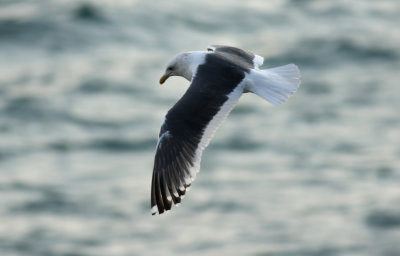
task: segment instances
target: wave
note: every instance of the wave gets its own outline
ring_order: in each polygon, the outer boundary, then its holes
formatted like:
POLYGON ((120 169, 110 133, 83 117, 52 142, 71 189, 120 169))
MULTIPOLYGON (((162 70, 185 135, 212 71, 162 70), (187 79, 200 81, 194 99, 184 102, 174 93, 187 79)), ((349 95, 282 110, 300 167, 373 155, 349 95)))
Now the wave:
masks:
POLYGON ((86 3, 82 3, 72 12, 74 17, 79 20, 81 20, 93 22, 99 22, 101 23, 106 21, 107 19, 101 10, 96 6, 92 4, 86 3))
POLYGON ((42 188, 38 187, 30 193, 36 193, 40 196, 35 199, 26 200, 25 202, 20 203, 9 209, 9 212, 13 214, 17 213, 32 214, 62 214, 70 216, 85 216, 94 218, 99 217, 104 217, 114 219, 119 219, 129 217, 122 211, 104 206, 103 206, 100 199, 94 200, 93 198, 89 199, 81 198, 77 199, 72 197, 53 188, 46 187, 42 188))
POLYGON ((399 53, 397 49, 387 47, 379 45, 369 44, 364 44, 355 40, 348 38, 328 39, 330 38, 314 38, 301 41, 295 48, 285 53, 278 56, 268 58, 268 63, 276 65, 280 65, 283 63, 295 63, 301 66, 310 66, 314 67, 335 66, 341 63, 358 62, 383 62, 394 62, 399 60, 399 53))
POLYGON ((210 148, 214 149, 225 150, 246 151, 256 150, 262 148, 265 144, 253 141, 252 141, 248 138, 243 138, 243 136, 236 136, 232 138, 227 138, 222 142, 215 142, 211 143, 210 148))
POLYGON ((87 46, 92 46, 106 41, 109 37, 107 33, 98 32, 102 26, 110 25, 109 21, 98 8, 91 4, 80 4, 74 8, 67 5, 54 4, 50 4, 44 9, 38 9, 34 12, 22 17, 16 15, 14 16, 10 15, 6 18, 0 19, 0 42, 16 44, 20 46, 39 46, 50 50, 57 51, 72 48, 81 48, 87 46))
POLYGON ((400 228, 400 212, 396 212, 388 210, 374 210, 367 215, 366 220, 366 224, 370 227, 374 228, 385 229, 400 228))
POLYGON ((54 142, 47 145, 47 148, 51 150, 64 152, 64 151, 87 150, 115 151, 121 152, 122 151, 144 151, 154 149, 157 142, 157 138, 147 139, 124 139, 119 137, 117 138, 108 138, 94 139, 90 141, 86 142, 60 141, 54 142))

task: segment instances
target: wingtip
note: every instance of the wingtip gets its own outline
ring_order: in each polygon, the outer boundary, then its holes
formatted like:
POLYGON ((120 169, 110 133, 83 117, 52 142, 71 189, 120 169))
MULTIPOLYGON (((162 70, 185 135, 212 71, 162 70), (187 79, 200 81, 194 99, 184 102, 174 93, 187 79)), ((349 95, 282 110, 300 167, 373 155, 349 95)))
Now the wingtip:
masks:
POLYGON ((263 65, 264 61, 264 58, 262 56, 258 55, 255 54, 253 60, 253 62, 257 68, 263 65))
POLYGON ((157 205, 154 205, 151 209, 151 213, 152 215, 156 215, 157 211, 158 213, 158 209, 157 205))

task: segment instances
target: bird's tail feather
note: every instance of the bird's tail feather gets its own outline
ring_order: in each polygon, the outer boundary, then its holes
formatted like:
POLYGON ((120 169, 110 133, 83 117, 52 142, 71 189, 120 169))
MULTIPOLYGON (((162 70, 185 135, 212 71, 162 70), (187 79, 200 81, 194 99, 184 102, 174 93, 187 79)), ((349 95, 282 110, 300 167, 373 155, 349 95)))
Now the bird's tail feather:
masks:
POLYGON ((293 64, 289 64, 287 65, 281 66, 273 68, 261 70, 252 70, 250 74, 249 81, 246 88, 249 91, 254 93, 263 98, 269 102, 274 105, 279 105, 287 101, 289 97, 295 93, 300 84, 300 72, 297 66, 293 64))

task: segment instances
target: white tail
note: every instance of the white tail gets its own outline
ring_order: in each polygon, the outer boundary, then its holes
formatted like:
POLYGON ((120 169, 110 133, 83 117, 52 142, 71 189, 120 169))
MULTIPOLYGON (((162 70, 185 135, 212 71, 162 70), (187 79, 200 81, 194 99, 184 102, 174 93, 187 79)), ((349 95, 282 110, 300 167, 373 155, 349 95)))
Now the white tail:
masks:
POLYGON ((248 83, 245 89, 258 95, 274 105, 279 105, 287 101, 289 97, 295 93, 300 84, 300 72, 297 66, 293 64, 290 64, 282 66, 263 70, 252 69, 248 78, 248 83))

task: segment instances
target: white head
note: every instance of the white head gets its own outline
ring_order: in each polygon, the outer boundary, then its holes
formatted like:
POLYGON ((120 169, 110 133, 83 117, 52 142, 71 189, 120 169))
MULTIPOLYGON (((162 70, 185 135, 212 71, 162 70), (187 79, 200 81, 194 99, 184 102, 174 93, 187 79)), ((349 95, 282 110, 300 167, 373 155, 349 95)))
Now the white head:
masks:
POLYGON ((160 84, 162 84, 171 76, 181 76, 185 78, 190 81, 191 81, 193 75, 198 66, 204 62, 204 57, 206 52, 186 52, 177 55, 170 61, 163 76, 162 76, 160 80, 160 84))

